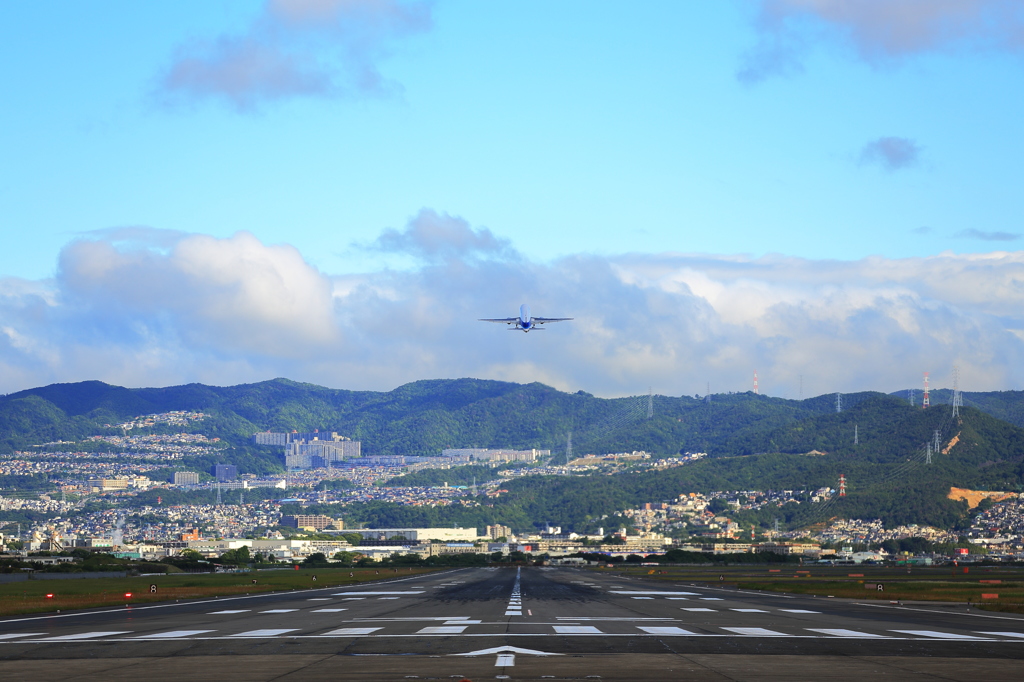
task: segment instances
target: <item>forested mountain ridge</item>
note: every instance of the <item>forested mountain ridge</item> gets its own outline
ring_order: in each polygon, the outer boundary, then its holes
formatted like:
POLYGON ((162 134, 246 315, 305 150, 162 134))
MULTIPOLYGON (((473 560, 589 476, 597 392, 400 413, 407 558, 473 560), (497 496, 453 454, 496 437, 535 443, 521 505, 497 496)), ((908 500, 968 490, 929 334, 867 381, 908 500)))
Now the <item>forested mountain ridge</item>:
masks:
MULTIPOLYGON (((959 419, 938 397, 927 411, 899 397, 871 392, 843 395, 843 410, 836 412, 834 393, 799 401, 746 393, 688 397, 653 396, 653 416, 648 418, 648 396, 604 400, 582 392, 564 393, 539 383, 525 384, 469 379, 419 381, 385 392, 339 390, 278 379, 259 383, 227 387, 192 385, 162 388, 130 389, 94 382, 52 385, 0 397, 0 446, 7 451, 54 440, 77 440, 96 433, 121 433, 107 426, 142 415, 177 410, 203 411, 209 418, 186 427, 162 427, 198 431, 225 439, 234 448, 220 457, 254 473, 281 467, 278 449, 249 446, 251 434, 259 430, 328 429, 362 440, 364 454, 437 454, 445 447, 549 448, 561 458, 571 430, 575 454, 643 450, 666 457, 684 451, 710 453, 704 461, 666 470, 583 477, 531 477, 507 482, 508 494, 474 511, 443 508, 431 511, 375 505, 347 511, 383 525, 451 522, 522 523, 548 519, 582 531, 604 524, 601 516, 642 503, 669 500, 684 492, 835 487, 840 473, 847 476, 849 495, 826 506, 805 505, 774 511, 789 526, 821 521, 824 515, 881 518, 888 523, 929 523, 951 528, 965 519, 966 505, 944 499, 950 486, 1022 491, 1024 476, 1024 430, 970 405, 982 406, 1011 420, 1021 413, 1024 397, 1016 392, 966 395, 959 419), (926 444, 933 443, 938 430, 940 446, 926 464, 926 444)), ((748 514, 750 522, 770 523, 765 514, 748 514)))
MULTIPOLYGON (((715 457, 774 452, 842 451, 853 442, 853 427, 857 425, 860 441, 870 441, 873 433, 889 431, 897 421, 914 412, 907 401, 875 392, 843 394, 844 412, 836 414, 833 394, 802 400, 791 400, 750 393, 712 395, 709 402, 699 397, 653 396, 654 417, 647 419, 648 396, 604 400, 583 392, 565 393, 539 383, 526 384, 470 379, 416 381, 387 392, 339 390, 279 378, 254 384, 220 387, 193 384, 161 388, 130 389, 92 381, 35 388, 0 397, 0 449, 5 451, 47 441, 72 440, 112 430, 103 427, 141 415, 176 410, 204 411, 209 417, 192 428, 242 446, 256 430, 329 429, 363 441, 364 454, 432 455, 447 447, 490 447, 541 448, 563 453, 568 434, 572 432, 575 453, 644 450, 660 455, 704 451, 715 457), (857 407, 865 401, 874 406, 871 413, 858 416, 857 407)), ((965 403, 1024 426, 1024 392, 965 394, 965 403)), ((928 436, 922 432, 913 436, 923 442, 928 436)), ((947 409, 936 405, 931 413, 947 409)))

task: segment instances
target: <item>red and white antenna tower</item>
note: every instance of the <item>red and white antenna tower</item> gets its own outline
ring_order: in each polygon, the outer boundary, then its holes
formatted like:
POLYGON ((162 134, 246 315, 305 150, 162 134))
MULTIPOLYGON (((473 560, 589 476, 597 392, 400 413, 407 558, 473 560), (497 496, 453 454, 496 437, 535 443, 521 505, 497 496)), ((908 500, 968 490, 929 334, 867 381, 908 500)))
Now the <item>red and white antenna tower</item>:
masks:
POLYGON ((923 372, 924 382, 924 387, 923 398, 922 403, 923 409, 927 409, 930 404, 929 391, 929 372, 923 372))
POLYGON ((846 497, 846 480, 844 474, 840 474, 839 481, 839 497, 846 497))
POLYGON ((757 371, 755 370, 753 374, 753 391, 755 395, 759 394, 758 381, 757 371))

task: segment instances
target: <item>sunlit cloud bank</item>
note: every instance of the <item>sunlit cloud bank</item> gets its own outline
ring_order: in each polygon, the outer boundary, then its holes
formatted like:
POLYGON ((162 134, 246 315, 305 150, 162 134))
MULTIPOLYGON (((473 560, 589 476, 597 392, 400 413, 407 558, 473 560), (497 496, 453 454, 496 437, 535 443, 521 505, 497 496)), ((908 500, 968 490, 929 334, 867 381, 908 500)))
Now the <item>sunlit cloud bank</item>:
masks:
POLYGON ((0 390, 8 392, 46 383, 95 379, 132 386, 186 383, 234 384, 282 376, 334 387, 385 390, 415 379, 466 376, 548 384, 607 396, 655 392, 676 395, 747 390, 757 369, 763 393, 797 398, 802 377, 804 397, 831 391, 894 390, 919 385, 921 371, 931 371, 937 385, 947 384, 952 365, 959 365, 966 390, 1019 389, 1024 356, 1024 251, 908 259, 869 258, 853 262, 663 253, 601 257, 582 253, 549 263, 530 262, 508 241, 461 219, 425 210, 400 230, 388 231, 367 248, 398 253, 420 264, 413 269, 356 274, 319 272, 291 245, 267 245, 245 231, 226 238, 136 228, 95 233, 66 245, 53 281, 0 280, 0 390), (527 335, 480 322, 477 318, 514 315, 524 301, 538 315, 576 318, 527 335))

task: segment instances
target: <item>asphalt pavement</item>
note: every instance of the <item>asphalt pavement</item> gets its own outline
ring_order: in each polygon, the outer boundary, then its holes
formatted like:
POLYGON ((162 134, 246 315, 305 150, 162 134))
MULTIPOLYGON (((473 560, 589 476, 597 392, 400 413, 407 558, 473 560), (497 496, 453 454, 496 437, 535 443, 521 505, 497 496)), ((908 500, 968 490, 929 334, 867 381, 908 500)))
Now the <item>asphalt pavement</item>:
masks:
POLYGON ((729 587, 631 578, 610 572, 565 568, 463 568, 352 586, 0 619, 0 676, 5 680, 337 680, 587 680, 786 680, 815 679, 1024 680, 1024 617, 953 606, 899 605, 747 591, 729 587))

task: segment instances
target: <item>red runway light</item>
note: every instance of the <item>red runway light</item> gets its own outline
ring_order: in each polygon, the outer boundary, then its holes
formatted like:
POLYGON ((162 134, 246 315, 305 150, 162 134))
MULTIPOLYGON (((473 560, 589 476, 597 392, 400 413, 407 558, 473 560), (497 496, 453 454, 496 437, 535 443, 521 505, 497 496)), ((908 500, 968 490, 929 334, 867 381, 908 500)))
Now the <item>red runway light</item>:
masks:
POLYGON ((128 592, 124 594, 125 598, 130 598, 132 597, 132 593, 128 592))
POLYGON ((47 599, 51 599, 54 598, 54 594, 53 593, 49 593, 45 595, 47 599))

